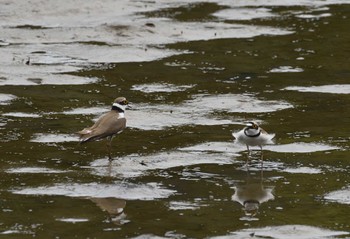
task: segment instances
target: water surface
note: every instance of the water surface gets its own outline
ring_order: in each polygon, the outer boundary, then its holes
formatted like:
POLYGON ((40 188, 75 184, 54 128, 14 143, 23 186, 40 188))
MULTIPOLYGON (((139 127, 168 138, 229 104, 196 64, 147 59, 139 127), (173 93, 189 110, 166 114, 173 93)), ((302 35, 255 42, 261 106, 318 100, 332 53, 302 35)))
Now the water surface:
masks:
POLYGON ((166 1, 37 1, 23 2, 10 0, 0 3, 0 115, 0 175, 0 237, 9 238, 296 238, 346 238, 350 236, 349 211, 350 196, 349 185, 349 76, 349 2, 345 0, 307 1, 228 1, 224 0, 166 1), (79 145, 75 132, 92 124, 102 114, 110 109, 111 103, 118 96, 126 96, 133 106, 126 113, 128 128, 113 140, 113 163, 108 163, 105 141, 79 145), (265 130, 276 134, 275 143, 264 147, 263 154, 255 147, 249 156, 246 147, 233 142, 232 132, 240 130, 246 121, 258 121, 265 130))

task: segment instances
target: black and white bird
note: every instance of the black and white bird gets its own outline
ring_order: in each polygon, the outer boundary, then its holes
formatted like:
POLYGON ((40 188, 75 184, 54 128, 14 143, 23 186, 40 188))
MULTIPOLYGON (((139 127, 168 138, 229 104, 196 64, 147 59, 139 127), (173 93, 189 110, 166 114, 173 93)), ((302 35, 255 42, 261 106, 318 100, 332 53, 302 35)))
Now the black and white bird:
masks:
POLYGON ((247 123, 245 127, 241 130, 237 132, 233 132, 232 134, 234 138, 238 143, 245 144, 247 147, 248 153, 250 153, 250 149, 249 146, 259 146, 262 152, 262 146, 267 144, 271 144, 275 143, 271 140, 275 137, 275 134, 270 134, 260 127, 256 122, 252 121, 247 123))
POLYGON ((105 138, 107 139, 107 143, 108 155, 109 161, 112 161, 111 152, 111 144, 113 137, 117 134, 121 133, 126 127, 125 109, 129 102, 127 101, 125 97, 117 97, 112 105, 111 111, 103 115, 97 120, 93 126, 86 128, 76 133, 80 136, 80 142, 81 144, 105 138))

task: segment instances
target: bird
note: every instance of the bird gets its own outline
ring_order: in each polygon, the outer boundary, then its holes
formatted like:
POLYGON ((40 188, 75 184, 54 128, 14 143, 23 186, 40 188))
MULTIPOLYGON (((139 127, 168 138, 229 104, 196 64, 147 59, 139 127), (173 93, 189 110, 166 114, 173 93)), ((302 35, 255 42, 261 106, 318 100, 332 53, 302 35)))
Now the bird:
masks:
POLYGON ((118 97, 113 102, 111 110, 103 115, 95 122, 93 126, 84 129, 75 133, 80 136, 80 144, 81 144, 106 138, 107 142, 108 158, 110 162, 113 160, 111 156, 111 144, 112 140, 115 135, 120 133, 126 128, 126 124, 125 111, 129 103, 125 97, 118 97))
POLYGON ((268 133, 263 129, 255 122, 253 121, 249 121, 251 122, 247 122, 246 126, 241 130, 237 132, 233 132, 232 135, 235 140, 239 143, 244 144, 247 146, 248 154, 250 154, 250 150, 249 146, 259 146, 262 153, 262 146, 268 144, 272 144, 273 142, 272 140, 275 136, 275 134, 270 134, 268 133))

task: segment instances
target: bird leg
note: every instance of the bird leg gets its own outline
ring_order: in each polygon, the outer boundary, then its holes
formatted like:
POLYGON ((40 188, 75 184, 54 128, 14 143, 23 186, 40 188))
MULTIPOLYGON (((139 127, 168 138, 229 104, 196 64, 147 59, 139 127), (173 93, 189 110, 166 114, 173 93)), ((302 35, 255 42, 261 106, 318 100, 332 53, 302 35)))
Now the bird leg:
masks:
POLYGON ((250 152, 249 145, 245 145, 247 146, 247 151, 248 151, 247 155, 247 159, 246 163, 247 171, 248 169, 249 162, 250 152))
POLYGON ((245 145, 247 146, 247 150, 249 157, 251 153, 250 151, 249 146, 250 145, 245 145))
POLYGON ((261 163, 261 168, 263 168, 263 150, 261 145, 260 144, 261 153, 260 157, 261 163))
POLYGON ((111 156, 111 147, 112 137, 110 136, 111 137, 107 137, 107 146, 108 156, 108 160, 111 162, 113 160, 111 156))

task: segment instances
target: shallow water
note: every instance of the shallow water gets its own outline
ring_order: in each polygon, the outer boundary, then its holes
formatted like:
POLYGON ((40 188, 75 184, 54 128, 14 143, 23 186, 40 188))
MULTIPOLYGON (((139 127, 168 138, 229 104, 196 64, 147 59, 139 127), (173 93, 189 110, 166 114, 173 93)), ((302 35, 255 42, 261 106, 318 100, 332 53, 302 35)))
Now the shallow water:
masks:
POLYGON ((350 6, 347 0, 303 1, 231 1, 221 0, 199 1, 112 1, 34 1, 26 2, 9 0, 1 3, 0 18, 0 148, 1 152, 0 163, 0 237, 9 238, 277 238, 350 238, 349 209, 350 200, 349 153, 349 46, 350 34, 348 30, 350 6), (104 141, 80 145, 74 132, 92 124, 101 114, 108 111, 114 98, 124 95, 133 105, 126 113, 128 128, 113 140, 113 163, 108 163, 104 141), (232 133, 241 129, 246 121, 256 120, 266 131, 277 134, 274 144, 265 146, 263 154, 255 147, 249 156, 245 146, 233 142, 232 133))

